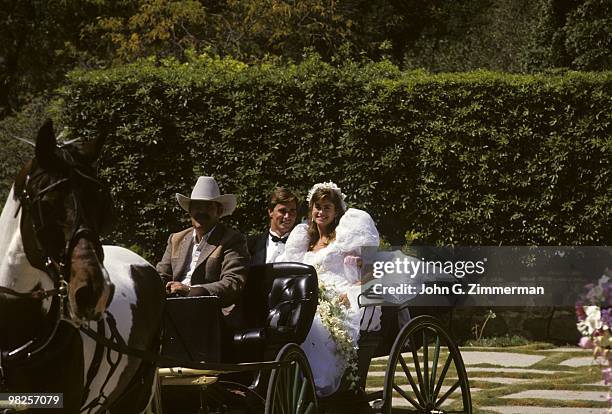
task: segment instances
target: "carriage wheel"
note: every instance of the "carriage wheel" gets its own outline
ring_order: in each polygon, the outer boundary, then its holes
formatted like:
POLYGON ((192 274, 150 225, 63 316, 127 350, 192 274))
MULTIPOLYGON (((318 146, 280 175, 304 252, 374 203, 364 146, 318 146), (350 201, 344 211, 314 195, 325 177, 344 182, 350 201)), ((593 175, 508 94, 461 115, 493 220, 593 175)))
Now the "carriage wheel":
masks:
POLYGON ((430 316, 416 317, 400 331, 391 350, 386 373, 383 393, 384 413, 457 413, 472 414, 472 409, 470 392, 466 370, 458 348, 436 319, 430 316))
POLYGON ((298 345, 291 343, 284 346, 277 355, 276 361, 293 361, 290 365, 282 367, 272 370, 268 385, 265 409, 265 414, 314 414, 318 412, 318 407, 313 378, 308 361, 304 353, 298 345))

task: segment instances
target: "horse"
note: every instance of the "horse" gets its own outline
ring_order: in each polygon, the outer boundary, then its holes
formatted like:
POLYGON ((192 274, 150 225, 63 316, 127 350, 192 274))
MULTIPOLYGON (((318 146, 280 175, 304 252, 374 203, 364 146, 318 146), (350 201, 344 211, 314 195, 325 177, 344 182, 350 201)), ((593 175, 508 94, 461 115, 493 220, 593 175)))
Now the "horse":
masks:
POLYGON ((62 393, 64 413, 142 413, 150 402, 155 384, 156 368, 154 363, 109 346, 110 343, 155 354, 159 351, 162 314, 165 294, 161 279, 153 266, 130 250, 115 246, 103 246, 99 238, 112 222, 112 204, 110 193, 97 176, 96 166, 105 135, 86 142, 73 142, 57 145, 52 123, 49 119, 41 127, 36 138, 34 158, 25 165, 17 176, 0 217, 0 393, 62 393))

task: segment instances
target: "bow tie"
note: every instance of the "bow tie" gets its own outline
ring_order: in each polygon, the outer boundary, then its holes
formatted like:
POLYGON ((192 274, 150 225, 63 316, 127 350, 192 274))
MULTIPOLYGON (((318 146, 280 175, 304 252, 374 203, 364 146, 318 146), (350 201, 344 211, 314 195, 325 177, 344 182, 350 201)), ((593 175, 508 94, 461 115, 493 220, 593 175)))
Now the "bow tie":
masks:
POLYGON ((281 238, 276 236, 271 233, 269 233, 269 234, 271 238, 272 242, 276 243, 280 242, 284 244, 285 243, 286 243, 289 236, 288 235, 281 238))

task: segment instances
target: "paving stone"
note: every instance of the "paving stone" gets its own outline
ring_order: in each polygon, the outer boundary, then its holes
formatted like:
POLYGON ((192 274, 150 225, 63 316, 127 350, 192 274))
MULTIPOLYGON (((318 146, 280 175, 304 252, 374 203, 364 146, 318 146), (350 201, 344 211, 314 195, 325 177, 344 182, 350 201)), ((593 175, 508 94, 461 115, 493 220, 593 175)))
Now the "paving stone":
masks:
POLYGON ((567 407, 549 407, 527 406, 488 406, 486 407, 478 407, 481 409, 490 411, 501 414, 606 414, 608 409, 602 408, 589 408, 567 407))
POLYGON ((478 381, 495 383, 502 384, 511 384, 528 383, 532 383, 539 380, 535 379, 525 379, 505 377, 469 377, 469 381, 478 381))
POLYGON ((573 400, 594 401, 603 402, 607 401, 607 392, 603 391, 583 391, 561 390, 527 390, 516 393, 507 395, 500 397, 506 399, 510 398, 515 399, 527 398, 530 399, 542 399, 565 400, 573 400))
MULTIPOLYGON (((408 401, 400 397, 396 397, 392 398, 392 406, 395 407, 412 407, 414 408, 408 401)), ((452 403, 454 399, 449 398, 443 402, 442 407, 452 403)))
POLYGON ((565 360, 559 363, 559 365, 561 365, 573 367, 581 367, 583 366, 598 365, 592 356, 587 356, 589 357, 576 357, 565 360))
POLYGON ((551 375, 561 373, 571 373, 571 371, 548 370, 544 370, 523 368, 499 368, 477 367, 467 367, 466 369, 468 373, 477 372, 486 372, 509 373, 531 373, 547 375, 551 375))
POLYGON ((565 353, 574 352, 579 352, 592 353, 592 350, 585 349, 575 346, 577 347, 561 347, 557 348, 547 349, 538 350, 538 352, 567 352, 565 353))
POLYGON ((461 354, 466 365, 473 365, 487 363, 508 367, 528 367, 540 361, 545 358, 545 356, 537 355, 502 352, 478 352, 468 351, 461 354))

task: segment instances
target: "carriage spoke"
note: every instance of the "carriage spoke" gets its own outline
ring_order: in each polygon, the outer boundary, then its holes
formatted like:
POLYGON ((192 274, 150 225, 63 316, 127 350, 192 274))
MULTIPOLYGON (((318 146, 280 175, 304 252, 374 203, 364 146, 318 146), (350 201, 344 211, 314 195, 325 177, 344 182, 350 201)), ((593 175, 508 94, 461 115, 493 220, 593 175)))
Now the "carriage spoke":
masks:
POLYGON ((284 370, 285 374, 286 384, 286 391, 285 396, 286 408, 289 414, 290 412, 291 414, 292 406, 293 406, 292 401, 292 384, 291 382, 293 377, 292 374, 292 368, 295 364, 293 362, 288 369, 284 370))
POLYGON ((275 405, 277 411, 280 411, 280 413, 284 414, 284 386, 283 382, 284 383, 283 379, 284 375, 280 370, 279 373, 279 380, 278 389, 276 395, 278 402, 279 403, 275 405))
POLYGON ((416 341, 414 341, 412 336, 410 336, 411 348, 414 363, 417 375, 418 382, 420 387, 423 381, 417 352, 415 345, 416 341))
POLYGON ((304 380, 304 382, 302 382, 300 390, 298 399, 296 403, 295 413, 298 414, 302 411, 303 406, 306 392, 306 388, 307 384, 304 380))
POLYGON ((291 377, 289 369, 282 369, 282 374, 283 382, 282 380, 283 388, 283 393, 281 394, 283 398, 282 408, 284 413, 290 414, 291 404, 290 400, 291 386, 289 380, 290 376, 291 377))
MULTIPOLYGON (((284 409, 282 408, 283 406, 282 395, 280 392, 276 392, 278 393, 275 393, 274 398, 275 402, 274 406, 279 408, 278 409, 284 414, 284 409), (276 403, 277 401, 278 403, 277 405, 276 403)), ((273 414, 281 414, 277 412, 276 412, 273 414)))
POLYGON ((393 384, 393 389, 397 392, 406 400, 412 404, 415 408, 423 410, 425 408, 422 406, 408 395, 405 391, 400 388, 397 384, 393 384))
POLYGON ((423 344, 422 342, 423 356, 423 380, 421 385, 423 394, 426 402, 430 402, 429 389, 428 391, 429 378, 428 353, 427 330, 423 328, 422 334, 423 344))
POLYGON ((297 413, 297 408, 299 401, 300 384, 299 380, 300 372, 299 368, 296 364, 293 375, 293 405, 290 407, 292 408, 294 413, 297 413))
POLYGON ((460 381, 459 380, 449 388, 445 394, 437 401, 435 403, 435 407, 437 407, 443 403, 454 391, 460 385, 460 381))
MULTIPOLYGON (((436 380, 437 367, 440 351, 440 338, 437 334, 436 337, 434 354, 432 362, 432 371, 430 379, 429 388, 430 391, 434 390, 435 378, 436 380)), ((432 401, 435 401, 435 398, 432 398, 432 401)))
POLYGON ((299 368, 296 363, 294 368, 293 383, 292 402, 293 400, 292 408, 294 413, 297 413, 297 408, 299 401, 298 395, 299 389, 299 368))
POLYGON ((416 396, 420 403, 424 406, 425 402, 411 374, 410 373, 406 363, 402 355, 400 353, 399 355, 399 361, 412 388, 416 396))
POLYGON ((304 414, 309 414, 314 413, 314 406, 313 402, 309 402, 309 404, 304 412, 304 414))
POLYGON ((443 384, 444 379, 452 361, 453 361, 452 356, 449 354, 447 357, 446 361, 439 378, 434 392, 433 395, 433 401, 435 401, 438 395, 443 384))

